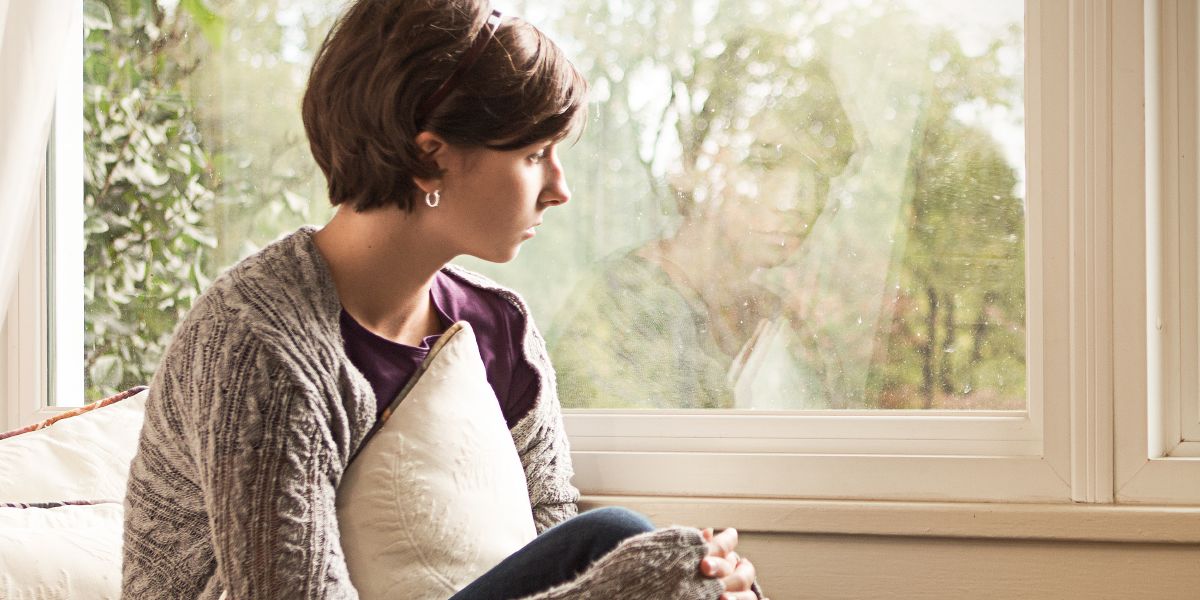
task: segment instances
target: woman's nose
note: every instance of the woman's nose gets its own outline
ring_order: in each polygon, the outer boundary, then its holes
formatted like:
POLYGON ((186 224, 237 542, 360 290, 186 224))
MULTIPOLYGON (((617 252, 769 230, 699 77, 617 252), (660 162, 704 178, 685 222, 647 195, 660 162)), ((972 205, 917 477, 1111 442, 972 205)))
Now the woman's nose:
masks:
POLYGON ((548 179, 545 188, 543 189, 541 202, 549 206, 555 206, 567 203, 571 196, 563 167, 557 156, 553 156, 550 162, 550 168, 547 173, 548 179))

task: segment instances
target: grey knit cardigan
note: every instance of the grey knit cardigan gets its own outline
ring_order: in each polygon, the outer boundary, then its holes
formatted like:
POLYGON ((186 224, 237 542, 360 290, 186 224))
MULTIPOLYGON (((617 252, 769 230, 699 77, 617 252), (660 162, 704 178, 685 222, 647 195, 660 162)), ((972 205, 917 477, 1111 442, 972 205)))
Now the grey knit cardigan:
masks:
MULTIPOLYGON (((374 422, 376 404, 371 386, 345 355, 338 319, 341 307, 328 267, 313 243, 311 226, 285 236, 214 280, 178 328, 152 382, 138 449, 132 465, 126 494, 122 586, 125 599, 218 599, 223 592, 229 600, 306 599, 356 599, 339 540, 334 494, 345 469, 374 422)), ((700 575, 698 567, 706 546, 697 529, 674 527, 632 537, 572 581, 527 600, 638 598, 652 600, 714 600, 722 590, 719 582, 700 575)), ((515 293, 466 270, 447 266, 450 273, 474 286, 499 293, 528 317, 523 351, 540 376, 540 392, 533 408, 510 430, 525 471, 534 519, 539 533, 577 513, 578 492, 571 484, 572 469, 553 374, 542 339, 528 316, 526 305, 515 293)))

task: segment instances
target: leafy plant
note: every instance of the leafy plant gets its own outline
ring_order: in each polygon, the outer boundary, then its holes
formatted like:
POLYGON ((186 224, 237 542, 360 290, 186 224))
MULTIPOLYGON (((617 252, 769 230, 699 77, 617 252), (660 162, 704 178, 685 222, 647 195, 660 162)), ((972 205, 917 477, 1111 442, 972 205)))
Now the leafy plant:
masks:
POLYGON ((175 326, 206 284, 204 262, 215 241, 200 225, 214 198, 209 157, 193 119, 193 112, 180 87, 199 62, 185 60, 181 47, 195 18, 204 32, 219 31, 219 19, 198 0, 185 1, 171 16, 154 0, 85 0, 84 124, 85 150, 85 360, 86 396, 93 398, 149 381, 175 326))

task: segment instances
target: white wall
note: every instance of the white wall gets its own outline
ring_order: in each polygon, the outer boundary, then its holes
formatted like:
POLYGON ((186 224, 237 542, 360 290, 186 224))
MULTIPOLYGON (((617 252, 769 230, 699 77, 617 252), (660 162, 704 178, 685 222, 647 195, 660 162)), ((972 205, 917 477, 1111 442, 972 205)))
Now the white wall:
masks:
POLYGON ((882 598, 935 600, 991 599, 1020 600, 1055 599, 1179 599, 1200 597, 1200 545, 897 537, 747 533, 740 545, 759 570, 761 585, 772 600, 819 598, 825 600, 882 598))
POLYGON ((41 245, 45 242, 40 225, 28 238, 21 260, 19 276, 6 314, 0 314, 0 431, 6 431, 53 416, 57 412, 42 406, 46 396, 46 365, 44 331, 46 331, 44 269, 39 259, 41 245))
POLYGON ((739 551, 755 563, 762 587, 772 600, 907 598, 926 600, 943 599, 1163 599, 1200 597, 1200 507, 1075 504, 1016 504, 848 501, 758 500, 590 496, 582 504, 582 509, 618 504, 644 513, 660 526, 674 524, 739 528, 739 551))

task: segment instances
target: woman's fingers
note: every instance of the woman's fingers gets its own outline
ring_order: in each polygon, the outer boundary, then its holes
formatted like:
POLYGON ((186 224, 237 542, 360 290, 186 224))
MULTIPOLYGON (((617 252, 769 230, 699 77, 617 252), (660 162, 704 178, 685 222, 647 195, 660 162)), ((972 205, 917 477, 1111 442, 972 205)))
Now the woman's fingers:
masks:
POLYGON ((708 555, 701 561, 700 570, 703 575, 721 580, 725 591, 722 600, 757 600, 756 594, 750 589, 755 577, 755 569, 749 561, 741 558, 734 550, 738 542, 737 529, 729 528, 716 535, 709 529, 702 530, 702 536, 708 543, 708 555))
POLYGON ((701 573, 711 578, 724 579, 730 577, 736 573, 736 569, 734 564, 723 558, 712 556, 708 556, 701 560, 701 573))
POLYGON ((725 592, 720 597, 721 600, 758 600, 753 591, 746 591, 744 592, 725 592))
MULTIPOLYGON (((754 566, 749 560, 741 558, 736 552, 728 551, 724 558, 710 554, 701 561, 701 572, 705 575, 720 580, 724 590, 719 600, 758 600, 757 596, 752 590, 752 585, 756 578, 756 570, 754 566)), ((732 540, 736 543, 736 537, 732 540)))
POLYGON ((738 534, 736 529, 729 528, 712 537, 709 543, 709 554, 725 557, 736 548, 738 541, 738 534))
POLYGON ((754 581, 756 577, 756 570, 753 565, 749 560, 742 559, 734 568, 732 574, 722 578, 724 584, 727 592, 737 592, 750 591, 752 599, 756 597, 751 590, 754 581))

